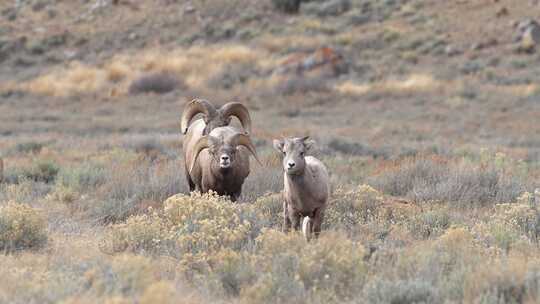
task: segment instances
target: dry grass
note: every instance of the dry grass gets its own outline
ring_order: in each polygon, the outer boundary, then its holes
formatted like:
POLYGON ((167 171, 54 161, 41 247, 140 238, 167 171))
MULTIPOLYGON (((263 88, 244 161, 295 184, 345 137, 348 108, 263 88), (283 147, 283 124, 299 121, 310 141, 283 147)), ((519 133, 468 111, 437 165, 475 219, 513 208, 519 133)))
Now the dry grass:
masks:
POLYGON ((434 78, 430 75, 422 74, 413 74, 401 79, 391 79, 379 82, 373 83, 359 84, 348 81, 335 85, 334 89, 340 94, 354 96, 362 96, 370 93, 379 94, 387 94, 391 95, 400 94, 414 94, 431 93, 439 91, 450 85, 434 78))
POLYGON ((240 45, 229 45, 227 46, 218 46, 200 47, 196 46, 186 49, 179 49, 168 51, 156 49, 148 50, 132 55, 118 55, 106 62, 101 66, 90 66, 77 62, 71 63, 68 67, 45 72, 43 75, 19 85, 18 88, 39 95, 62 97, 114 91, 116 96, 125 95, 132 82, 143 74, 154 73, 165 73, 174 76, 191 88, 198 89, 205 88, 210 79, 232 65, 250 64, 256 66, 261 62, 268 66, 268 58, 264 52, 240 45))

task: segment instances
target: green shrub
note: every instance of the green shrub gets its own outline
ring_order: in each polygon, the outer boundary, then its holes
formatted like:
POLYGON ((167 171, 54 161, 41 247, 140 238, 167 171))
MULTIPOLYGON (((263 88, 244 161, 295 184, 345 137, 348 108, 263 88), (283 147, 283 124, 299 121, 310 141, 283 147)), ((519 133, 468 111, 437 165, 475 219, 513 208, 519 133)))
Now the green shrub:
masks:
POLYGON ((36 210, 26 205, 10 202, 0 207, 0 250, 8 252, 16 250, 39 248, 43 246, 47 241, 47 224, 45 218, 36 210))

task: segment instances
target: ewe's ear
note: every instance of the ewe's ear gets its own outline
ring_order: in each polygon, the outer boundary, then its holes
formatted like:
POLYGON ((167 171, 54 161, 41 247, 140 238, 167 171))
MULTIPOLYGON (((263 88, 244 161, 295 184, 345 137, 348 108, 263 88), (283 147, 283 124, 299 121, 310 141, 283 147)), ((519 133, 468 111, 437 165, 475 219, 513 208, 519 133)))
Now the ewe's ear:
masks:
POLYGON ((273 141, 273 145, 276 150, 282 153, 283 153, 284 141, 282 140, 274 139, 273 141))
POLYGON ((315 147, 316 143, 314 140, 307 137, 303 140, 303 141, 306 151, 310 151, 311 150, 315 147))

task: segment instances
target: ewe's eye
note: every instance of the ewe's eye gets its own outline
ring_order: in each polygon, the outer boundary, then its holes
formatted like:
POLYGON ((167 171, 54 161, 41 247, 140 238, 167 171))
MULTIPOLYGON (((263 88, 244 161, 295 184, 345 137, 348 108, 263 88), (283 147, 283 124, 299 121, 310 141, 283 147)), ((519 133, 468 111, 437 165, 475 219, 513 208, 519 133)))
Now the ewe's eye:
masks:
POLYGON ((306 154, 304 152, 300 152, 300 156, 304 157, 303 156, 306 154))

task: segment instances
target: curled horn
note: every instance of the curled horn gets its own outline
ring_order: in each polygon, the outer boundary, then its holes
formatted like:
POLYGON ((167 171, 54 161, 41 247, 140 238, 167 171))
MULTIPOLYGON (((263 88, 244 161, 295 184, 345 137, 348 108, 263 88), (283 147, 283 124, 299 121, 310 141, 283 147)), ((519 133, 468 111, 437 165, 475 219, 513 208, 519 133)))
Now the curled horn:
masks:
POLYGON ((224 117, 235 116, 239 119, 243 127, 247 134, 251 134, 251 120, 249 112, 247 108, 242 104, 238 102, 229 102, 221 107, 219 110, 224 117))
POLYGON ((184 110, 182 114, 181 121, 181 130, 183 134, 186 134, 191 120, 194 116, 202 112, 207 118, 211 118, 217 116, 217 111, 214 106, 209 102, 205 100, 201 99, 195 99, 188 103, 184 110))
POLYGON ((196 143, 194 147, 194 152, 195 152, 191 166, 189 172, 191 173, 194 167, 196 162, 199 155, 202 150, 209 147, 210 145, 210 136, 208 135, 200 138, 196 143))
POLYGON ((262 166, 262 164, 258 157, 255 146, 253 144, 249 136, 245 134, 239 133, 237 133, 230 138, 229 141, 230 144, 235 147, 239 145, 241 145, 247 148, 251 153, 260 165, 262 166))

